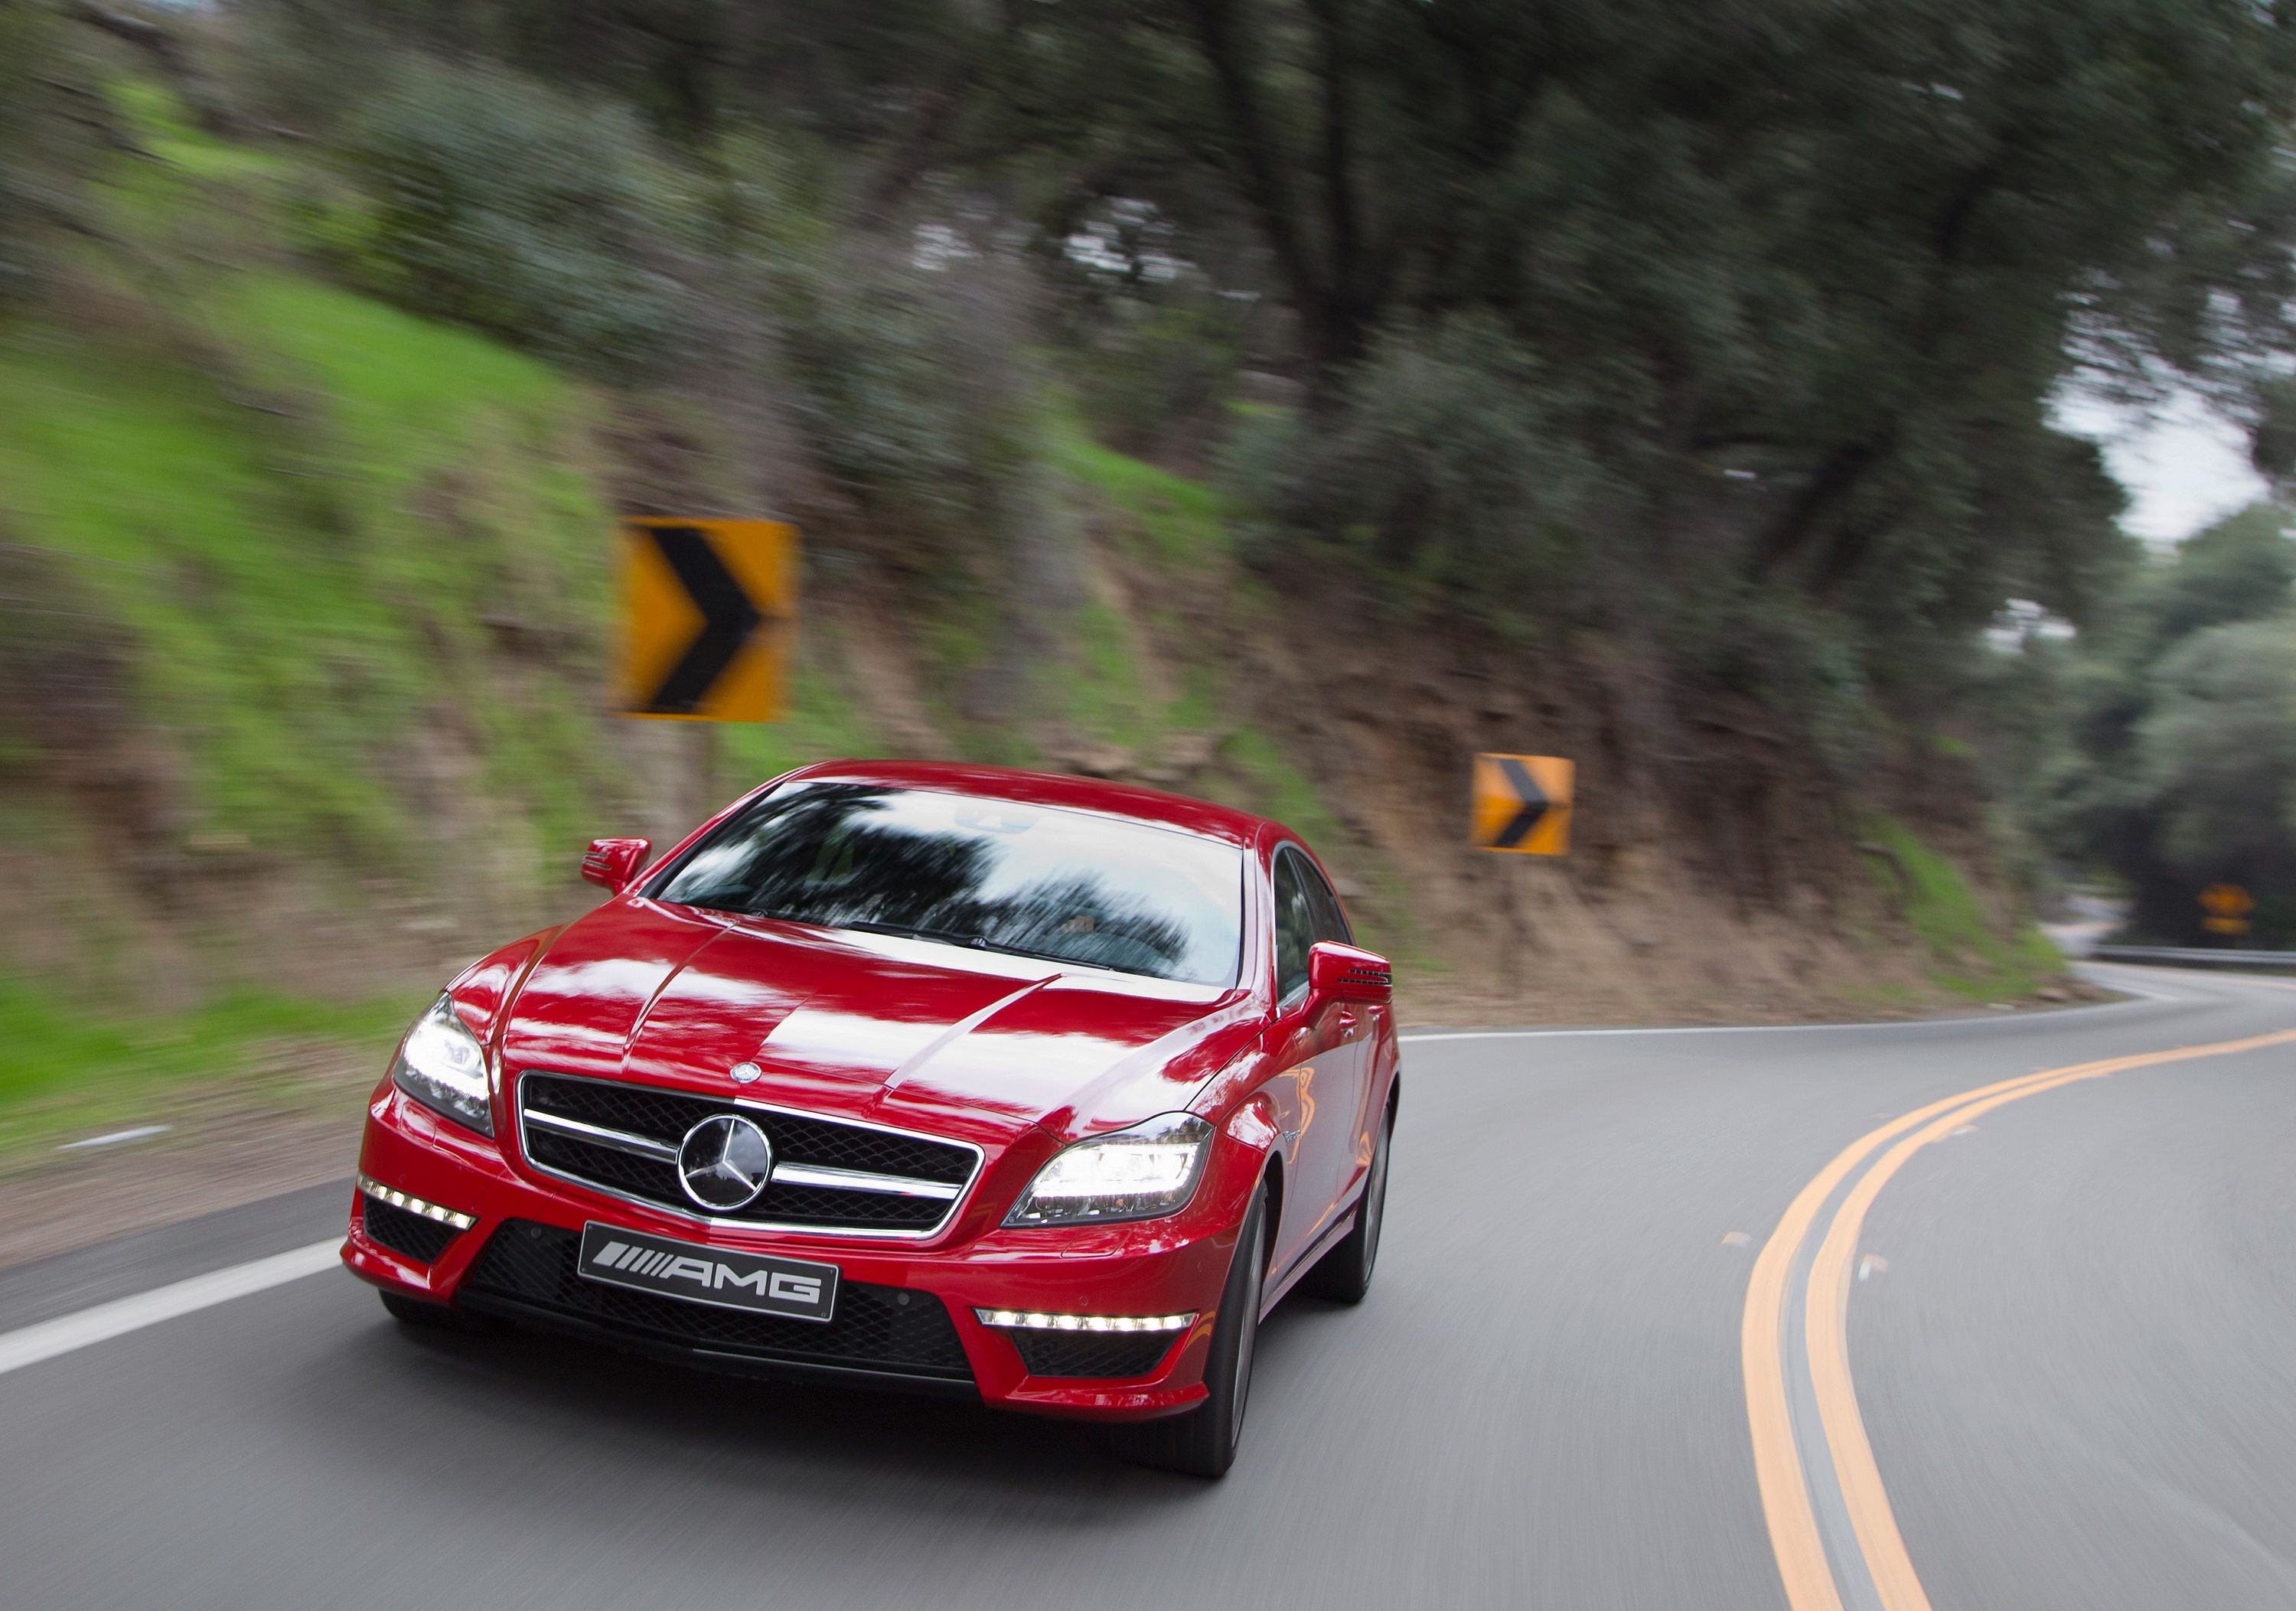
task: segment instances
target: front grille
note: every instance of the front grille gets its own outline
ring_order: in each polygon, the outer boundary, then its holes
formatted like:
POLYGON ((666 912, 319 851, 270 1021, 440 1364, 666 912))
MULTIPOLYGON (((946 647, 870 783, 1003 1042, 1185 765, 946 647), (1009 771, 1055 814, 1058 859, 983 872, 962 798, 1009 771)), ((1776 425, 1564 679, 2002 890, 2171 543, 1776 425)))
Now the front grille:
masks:
POLYGON ((526 1221, 504 1222, 480 1251, 460 1291, 482 1296, 490 1295, 659 1345, 704 1349, 761 1360, 877 1370, 955 1382, 972 1380, 965 1354, 945 1306, 931 1294, 843 1280, 837 1288, 834 1319, 826 1323, 795 1320, 684 1302, 584 1279, 577 1271, 580 1237, 573 1232, 526 1221))
POLYGON ((362 1195, 360 1209, 367 1238, 416 1262, 433 1263, 462 1232, 454 1228, 362 1195))
POLYGON ((1025 1368, 1032 1377, 1128 1378, 1147 1376, 1158 1367, 1180 1334, 1078 1334, 1030 1330, 1008 1331, 1019 1352, 1025 1368))
MULTIPOLYGON (((561 1075, 529 1073, 519 1083, 522 1114, 557 1116, 675 1147, 695 1123, 715 1114, 739 1113, 758 1125, 772 1144, 776 1163, 802 1164, 878 1174, 961 1188, 970 1180, 980 1155, 972 1147, 898 1134, 813 1115, 790 1114, 710 1097, 561 1075)), ((958 1200, 775 1181, 747 1207, 713 1216, 732 1221, 909 1236, 926 1235, 944 1223, 958 1200)), ((688 1214, 700 1212, 682 1190, 675 1163, 525 1124, 521 1135, 527 1155, 539 1168, 688 1214)))

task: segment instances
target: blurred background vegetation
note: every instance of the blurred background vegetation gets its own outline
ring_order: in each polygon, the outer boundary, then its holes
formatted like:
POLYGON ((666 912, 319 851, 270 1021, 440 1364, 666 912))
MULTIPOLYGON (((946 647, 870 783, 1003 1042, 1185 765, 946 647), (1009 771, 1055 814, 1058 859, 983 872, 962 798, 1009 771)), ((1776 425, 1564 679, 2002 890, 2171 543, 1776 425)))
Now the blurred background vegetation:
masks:
POLYGON ((2259 894, 2252 943, 2296 942, 2296 634, 2290 542, 2276 503, 2159 551, 2124 534, 2121 492, 2065 406, 2197 395, 2252 433, 2267 475, 2296 467, 2290 369, 2292 43, 2276 12, 2238 0, 1879 0, 1865 6, 1496 0, 224 0, 175 5, 11 0, 0 5, 0 804, 15 922, 0 948, 0 1145, 84 1122, 87 1103, 289 1044, 357 1066, 451 964, 581 906, 572 865, 592 833, 677 834, 718 800, 793 761, 855 752, 970 756, 1148 781, 1275 811, 1324 845, 1371 939, 1403 958, 1421 1017, 1773 1016, 2014 999, 2065 987, 2030 916, 2073 879, 2116 884, 2143 938, 2197 940, 2200 886, 2230 879, 2259 894), (806 532, 808 602, 790 720, 710 743, 610 715, 611 522, 628 513, 777 514, 806 532), (1465 754, 1477 748, 1569 753, 1581 767, 1577 851, 1562 867, 1495 866, 1462 848, 1465 754))

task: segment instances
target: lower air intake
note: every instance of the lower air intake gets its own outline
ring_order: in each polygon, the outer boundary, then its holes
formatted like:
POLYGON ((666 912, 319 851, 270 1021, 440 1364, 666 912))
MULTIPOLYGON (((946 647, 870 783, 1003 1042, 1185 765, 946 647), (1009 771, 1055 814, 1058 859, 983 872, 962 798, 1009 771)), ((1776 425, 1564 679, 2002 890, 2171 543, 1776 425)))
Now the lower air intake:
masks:
POLYGON ((434 1263, 462 1233, 459 1229, 397 1207, 369 1196, 361 1195, 361 1213, 368 1239, 414 1262, 425 1264, 434 1263))
POLYGON ((1032 1377, 1128 1378, 1147 1376, 1158 1368, 1178 1337, 1171 1332, 1117 1335, 1029 1330, 1007 1331, 1020 1352, 1025 1368, 1032 1377))
POLYGON ((576 1271, 581 1238, 577 1233, 529 1221, 509 1221, 490 1236, 457 1294, 504 1300, 524 1312, 559 1316, 647 1344, 771 1362, 865 1370, 968 1384, 973 1379, 961 1343, 943 1303, 931 1294, 844 1280, 838 1286, 833 1319, 822 1323, 758 1315, 649 1295, 586 1279, 576 1271))

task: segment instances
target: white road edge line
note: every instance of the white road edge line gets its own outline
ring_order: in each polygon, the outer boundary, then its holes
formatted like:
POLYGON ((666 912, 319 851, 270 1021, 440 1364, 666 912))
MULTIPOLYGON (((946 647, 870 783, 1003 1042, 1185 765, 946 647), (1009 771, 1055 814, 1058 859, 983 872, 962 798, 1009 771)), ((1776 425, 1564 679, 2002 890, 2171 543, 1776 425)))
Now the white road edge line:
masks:
POLYGON ((190 1278, 0 1335, 0 1375, 155 1324, 303 1278, 339 1265, 341 1237, 336 1237, 190 1278))
MULTIPOLYGON (((1856 1030, 1915 1030, 1972 1023, 1983 1023, 2036 1021, 2045 1015, 2036 1012, 2006 1018, 1997 1014, 1955 1015, 1933 1018, 1831 1023, 1731 1025, 1623 1026, 1541 1029, 1437 1030, 1406 1032, 1398 1036, 1400 1041, 1433 1042, 1491 1039, 1800 1033, 1856 1030)), ((2124 1010, 2146 1000, 2188 1001, 2208 999, 2150 990, 2126 982, 2115 985, 2133 999, 2049 1009, 2046 1015, 2052 1022, 2084 1015, 2124 1010)), ((2138 965, 2080 963, 2085 966, 2109 966, 2126 973, 2138 965)), ((2234 975, 2217 974, 2209 977, 2224 980, 2234 975)))
POLYGON ((72 1151, 100 1148, 142 1139, 167 1133, 174 1128, 168 1124, 149 1124, 61 1144, 54 1151, 72 1151))

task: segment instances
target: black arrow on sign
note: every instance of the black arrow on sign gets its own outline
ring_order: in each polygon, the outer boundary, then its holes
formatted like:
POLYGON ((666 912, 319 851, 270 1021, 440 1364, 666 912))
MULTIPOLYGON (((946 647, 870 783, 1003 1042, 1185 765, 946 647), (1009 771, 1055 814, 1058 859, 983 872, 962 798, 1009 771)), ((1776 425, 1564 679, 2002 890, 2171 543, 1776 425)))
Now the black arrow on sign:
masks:
POLYGON ((1521 802, 1515 816, 1504 826, 1491 842, 1490 849, 1510 849, 1521 843, 1538 824, 1549 809, 1548 800, 1521 761, 1513 758, 1500 758, 1496 763, 1521 802))
POLYGON ((765 619, 700 529, 682 526, 645 528, 660 553, 703 617, 703 622, 678 661, 670 669, 642 709, 656 714, 692 714, 765 619))

